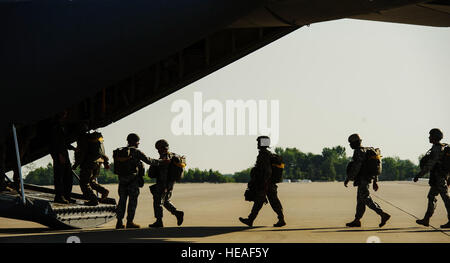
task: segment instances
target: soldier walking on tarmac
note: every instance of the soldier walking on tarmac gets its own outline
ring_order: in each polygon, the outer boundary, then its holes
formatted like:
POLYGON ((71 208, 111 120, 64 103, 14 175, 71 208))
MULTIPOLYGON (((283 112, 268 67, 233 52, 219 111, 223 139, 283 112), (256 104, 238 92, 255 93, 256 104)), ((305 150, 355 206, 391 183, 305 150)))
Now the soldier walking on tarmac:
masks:
MULTIPOLYGON (((373 178, 373 188, 376 192, 379 188, 377 183, 378 179, 378 174, 381 173, 381 166, 378 167, 379 171, 377 172, 370 172, 370 170, 368 162, 370 159, 368 152, 374 149, 370 147, 362 147, 361 143, 362 141, 358 134, 352 134, 348 139, 351 148, 355 150, 352 159, 347 168, 347 178, 345 179, 344 186, 347 187, 349 181, 354 179, 354 186, 358 186, 357 193, 357 204, 355 218, 352 222, 347 223, 346 226, 351 227, 360 227, 361 223, 360 221, 364 214, 367 206, 373 210, 379 215, 381 216, 381 222, 378 227, 383 227, 390 218, 390 215, 384 212, 378 204, 371 199, 369 191, 369 186, 373 178)), ((381 165, 379 154, 374 156, 376 161, 381 165)))
POLYGON ((267 203, 267 199, 275 213, 278 215, 278 222, 273 225, 275 227, 281 227, 286 225, 284 218, 282 205, 277 195, 277 181, 272 179, 272 161, 271 163, 272 153, 267 149, 270 145, 270 138, 266 136, 260 136, 257 138, 259 153, 254 167, 251 171, 251 178, 248 184, 249 190, 252 196, 251 198, 246 198, 247 201, 254 201, 254 203, 250 215, 246 218, 239 217, 239 220, 243 223, 251 227, 259 212, 264 204, 267 203))
POLYGON ((430 189, 427 197, 428 199, 428 206, 424 218, 416 221, 419 225, 429 226, 429 222, 435 210, 437 201, 436 195, 440 195, 445 205, 447 212, 449 222, 441 226, 441 228, 450 228, 450 199, 448 191, 448 186, 450 185, 449 168, 450 149, 448 145, 440 143, 443 137, 442 131, 436 128, 429 131, 429 142, 433 144, 432 148, 427 153, 420 161, 420 172, 414 177, 414 182, 417 182, 419 177, 423 177, 426 173, 430 173, 429 183, 430 189))
MULTIPOLYGON (((157 221, 148 226, 158 228, 163 226, 163 210, 162 205, 173 215, 177 218, 177 225, 180 226, 183 222, 184 212, 176 209, 176 208, 170 201, 170 200, 175 182, 179 176, 173 175, 173 170, 171 166, 173 166, 175 161, 172 159, 178 155, 168 151, 170 146, 166 140, 159 140, 155 143, 155 147, 160 155, 160 159, 172 160, 170 163, 151 168, 149 175, 152 177, 156 178, 156 183, 149 188, 153 196, 153 200, 154 214, 157 221)), ((181 174, 183 169, 178 169, 181 174)))
POLYGON ((139 188, 143 186, 143 180, 144 172, 142 162, 156 166, 169 163, 171 161, 165 160, 152 159, 148 157, 138 149, 140 139, 138 135, 134 133, 132 133, 127 136, 128 147, 119 148, 115 150, 113 155, 114 161, 114 173, 118 174, 119 178, 119 186, 118 190, 119 194, 119 201, 117 207, 117 220, 116 229, 125 228, 122 221, 124 217, 128 198, 127 221, 126 227, 129 228, 140 228, 141 227, 133 222, 137 206, 138 198, 140 192, 139 188))

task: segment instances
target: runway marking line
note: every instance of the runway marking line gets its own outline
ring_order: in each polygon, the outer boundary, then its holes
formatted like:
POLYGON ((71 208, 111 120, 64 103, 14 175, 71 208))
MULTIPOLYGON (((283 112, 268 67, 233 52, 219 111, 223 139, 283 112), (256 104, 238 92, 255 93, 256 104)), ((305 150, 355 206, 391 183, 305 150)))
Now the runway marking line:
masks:
MULTIPOLYGON (((394 204, 389 201, 386 200, 375 194, 372 195, 379 199, 395 208, 410 216, 415 218, 419 220, 421 218, 419 218, 413 214, 405 210, 394 204)), ((434 226, 430 224, 429 226, 433 228, 435 230, 442 233, 447 236, 450 237, 450 235, 443 230, 434 226)))

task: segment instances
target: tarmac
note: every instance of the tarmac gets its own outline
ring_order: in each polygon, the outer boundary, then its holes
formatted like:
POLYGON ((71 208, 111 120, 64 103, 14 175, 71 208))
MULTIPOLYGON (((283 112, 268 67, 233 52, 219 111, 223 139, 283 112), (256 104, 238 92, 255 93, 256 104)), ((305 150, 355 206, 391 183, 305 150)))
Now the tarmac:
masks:
MULTIPOLYGON (((185 242, 208 243, 362 243, 371 242, 394 243, 450 243, 450 229, 440 229, 439 226, 447 222, 447 214, 443 203, 439 196, 436 211, 431 220, 429 228, 414 223, 416 219, 422 218, 426 210, 429 187, 425 181, 417 182, 379 182, 380 189, 375 193, 371 188, 371 197, 392 217, 383 228, 378 227, 381 218, 368 207, 362 221, 362 228, 347 228, 344 224, 353 220, 356 206, 356 188, 350 185, 346 189, 342 182, 280 183, 278 189, 280 199, 283 205, 287 225, 278 229, 272 226, 277 220, 276 215, 268 204, 264 206, 251 228, 241 223, 238 217, 247 217, 253 203, 245 201, 243 195, 247 184, 237 183, 218 184, 202 183, 192 183, 176 184, 171 201, 176 207, 185 212, 184 223, 180 227, 176 225, 176 218, 164 209, 164 228, 153 229, 147 226, 155 221, 152 205, 152 197, 147 184, 142 187, 135 219, 135 223, 141 225, 141 229, 129 229, 115 230, 115 220, 94 229, 53 230, 36 223, 4 218, 0 218, 0 243, 64 243, 75 240, 85 243, 132 243, 139 242, 150 243, 185 242)), ((110 196, 118 200, 117 185, 105 185, 110 191, 110 196)), ((79 186, 74 186, 74 191, 79 192, 79 186)))

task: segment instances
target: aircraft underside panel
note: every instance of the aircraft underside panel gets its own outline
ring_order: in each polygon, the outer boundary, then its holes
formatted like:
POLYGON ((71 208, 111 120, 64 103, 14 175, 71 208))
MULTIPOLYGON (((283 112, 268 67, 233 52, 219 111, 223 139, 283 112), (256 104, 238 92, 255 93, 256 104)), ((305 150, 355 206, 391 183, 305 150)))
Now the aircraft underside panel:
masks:
POLYGON ((361 15, 352 17, 351 18, 376 21, 387 22, 410 24, 431 26, 442 27, 450 27, 450 1, 441 1, 436 3, 426 3, 411 5, 407 6, 365 15, 361 15))
MULTIPOLYGON (((91 129, 103 127, 124 117, 174 92, 224 66, 299 28, 297 27, 272 27, 264 28, 225 29, 211 34, 160 60, 131 73, 126 77, 110 85, 105 86, 91 96, 87 97, 78 103, 67 108, 70 120, 81 120, 88 121, 91 129)), ((23 165, 40 158, 48 154, 48 146, 50 139, 50 122, 42 121, 32 127, 33 136, 28 142, 26 137, 30 134, 27 129, 22 129, 23 135, 19 129, 19 144, 28 144, 22 160, 23 165)), ((8 142, 7 166, 9 170, 16 168, 14 149, 11 138, 8 142)), ((76 139, 79 121, 68 122, 67 129, 69 136, 69 141, 73 142, 76 139)))
POLYGON ((228 64, 301 27, 312 23, 350 17, 352 18, 404 22, 443 26, 448 25, 449 1, 389 0, 362 1, 358 0, 308 0, 264 1, 260 0, 238 1, 131 1, 98 1, 78 0, 62 2, 56 0, 12 1, 2 0, 0 4, 0 30, 2 34, 0 61, 2 95, 1 112, 8 113, 0 116, 0 134, 7 144, 6 170, 13 170, 16 164, 11 128, 12 122, 16 124, 23 165, 49 154, 51 118, 64 109, 69 112, 68 138, 71 143, 75 140, 79 121, 88 121, 91 129, 103 127, 124 117, 156 101, 228 64))

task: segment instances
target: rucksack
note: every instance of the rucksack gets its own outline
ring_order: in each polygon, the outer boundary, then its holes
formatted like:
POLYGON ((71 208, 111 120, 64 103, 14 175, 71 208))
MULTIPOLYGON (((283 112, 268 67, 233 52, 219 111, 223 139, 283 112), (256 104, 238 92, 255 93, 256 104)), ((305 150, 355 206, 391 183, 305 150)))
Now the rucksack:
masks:
POLYGON ((173 154, 172 158, 171 156, 171 161, 168 168, 168 176, 170 181, 174 181, 179 182, 182 178, 184 174, 184 169, 186 166, 186 160, 185 156, 181 156, 176 154, 173 154))
MULTIPOLYGON (((170 153, 171 157, 171 161, 168 166, 168 180, 170 181, 174 181, 178 182, 183 178, 184 174, 184 170, 186 166, 186 160, 185 156, 181 156, 174 153, 170 153)), ((159 166, 157 166, 151 165, 148 172, 148 176, 151 178, 157 178, 159 174, 159 166)))
MULTIPOLYGON (((446 173, 450 173, 450 147, 448 144, 444 144, 444 148, 441 154, 441 156, 439 161, 441 165, 441 169, 446 173)), ((420 159, 419 164, 420 169, 423 170, 424 167, 427 162, 428 164, 430 157, 431 159, 431 150, 430 150, 420 159)))
POLYGON ((364 173, 371 179, 372 179, 380 175, 381 175, 382 170, 382 166, 381 157, 382 159, 380 148, 367 147, 365 148, 366 152, 366 158, 363 164, 364 173))
POLYGON ((121 147, 113 151, 114 168, 113 172, 119 176, 119 181, 124 183, 128 183, 134 180, 138 173, 138 162, 133 157, 133 148, 129 147, 121 147))
POLYGON ((91 161, 95 161, 106 156, 103 141, 103 137, 101 133, 97 132, 92 132, 94 133, 86 134, 86 145, 87 151, 86 156, 87 160, 91 161))
POLYGON ((274 183, 280 183, 282 180, 282 176, 284 168, 284 164, 280 155, 273 153, 272 154, 270 159, 272 168, 272 174, 271 181, 274 183))

